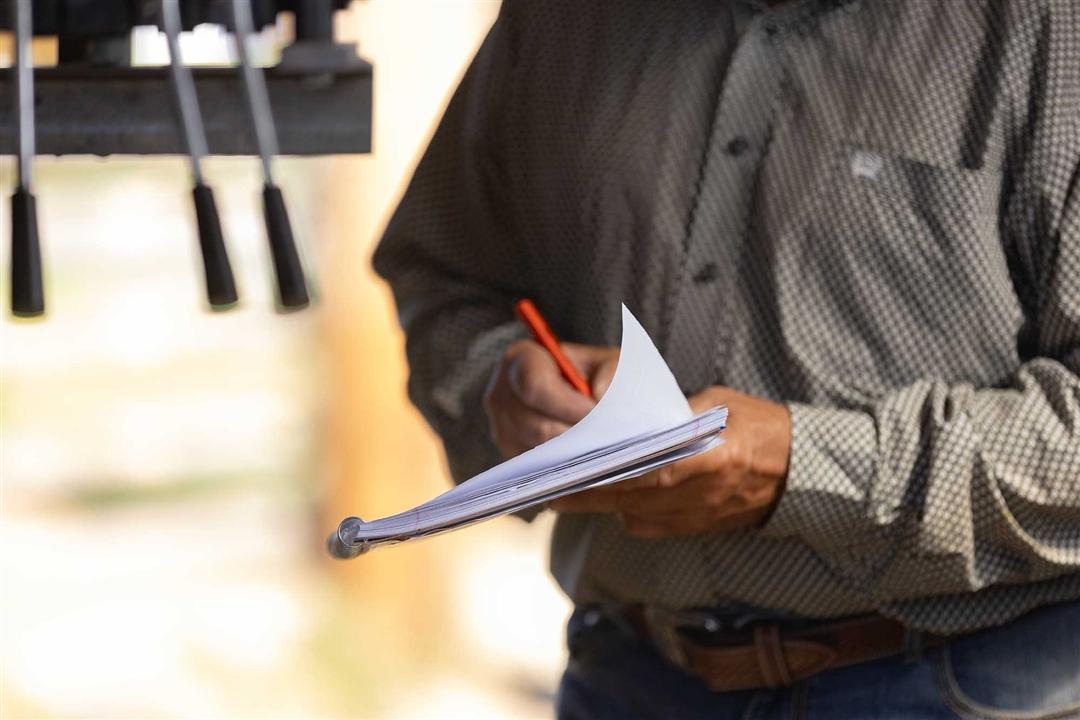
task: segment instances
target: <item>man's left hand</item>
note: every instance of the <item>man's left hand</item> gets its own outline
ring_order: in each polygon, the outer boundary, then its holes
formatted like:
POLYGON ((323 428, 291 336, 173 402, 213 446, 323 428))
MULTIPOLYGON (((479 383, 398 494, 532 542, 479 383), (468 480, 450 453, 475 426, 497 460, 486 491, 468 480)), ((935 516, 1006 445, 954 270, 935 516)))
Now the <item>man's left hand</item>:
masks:
POLYGON ((791 429, 789 412, 785 406, 737 392, 726 387, 714 386, 688 399, 695 414, 718 405, 727 405, 729 410, 728 428, 722 435, 724 443, 709 451, 664 467, 638 478, 554 500, 548 506, 562 512, 613 512, 619 514, 629 534, 644 538, 657 538, 730 530, 760 524, 768 517, 783 491, 790 453, 791 429))

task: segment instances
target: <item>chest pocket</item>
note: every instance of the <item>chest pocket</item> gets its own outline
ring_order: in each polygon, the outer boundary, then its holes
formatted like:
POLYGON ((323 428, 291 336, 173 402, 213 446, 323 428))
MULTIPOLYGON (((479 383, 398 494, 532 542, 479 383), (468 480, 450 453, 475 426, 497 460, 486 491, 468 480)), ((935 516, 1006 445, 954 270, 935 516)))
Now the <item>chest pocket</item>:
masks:
POLYGON ((795 278, 784 291, 784 330, 807 372, 871 395, 930 375, 948 380, 993 383, 1006 375, 1016 364, 1016 335, 1021 319, 1020 307, 1013 290, 997 225, 1001 178, 996 171, 936 166, 898 155, 846 144, 829 150, 816 185, 782 242, 795 278))

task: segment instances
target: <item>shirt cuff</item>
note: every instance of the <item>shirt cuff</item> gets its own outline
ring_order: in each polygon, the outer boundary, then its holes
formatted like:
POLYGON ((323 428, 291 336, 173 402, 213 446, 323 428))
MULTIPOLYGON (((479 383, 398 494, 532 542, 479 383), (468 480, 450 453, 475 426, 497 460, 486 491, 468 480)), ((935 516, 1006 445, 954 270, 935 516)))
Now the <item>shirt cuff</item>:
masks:
POLYGON ((479 407, 479 401, 495 367, 500 360, 507 347, 515 341, 526 337, 527 332, 518 321, 508 321, 484 331, 472 340, 465 355, 457 365, 456 369, 448 371, 432 391, 432 399, 439 410, 452 420, 460 421, 479 407))
POLYGON ((877 465, 877 434, 873 416, 866 412, 789 404, 791 423, 791 452, 785 489, 775 510, 760 531, 762 536, 774 538, 797 537, 818 549, 851 545, 858 540, 856 530, 865 524, 877 465))
POLYGON ((446 373, 439 384, 430 392, 437 422, 431 422, 443 442, 451 476, 456 485, 501 462, 502 458, 491 437, 486 415, 482 407, 482 397, 494 369, 508 345, 523 335, 524 331, 517 322, 508 322, 481 333, 470 345, 466 354, 455 370, 446 373))

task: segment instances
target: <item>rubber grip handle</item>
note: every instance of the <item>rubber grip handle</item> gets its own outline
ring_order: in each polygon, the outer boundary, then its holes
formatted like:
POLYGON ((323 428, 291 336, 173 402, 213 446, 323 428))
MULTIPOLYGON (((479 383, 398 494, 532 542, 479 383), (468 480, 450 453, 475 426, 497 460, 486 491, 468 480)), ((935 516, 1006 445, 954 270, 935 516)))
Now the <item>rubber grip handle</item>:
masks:
POLYGON ((263 190, 264 212, 273 263, 278 286, 280 304, 286 308, 301 308, 307 306, 310 302, 303 269, 295 242, 286 208, 281 191, 276 185, 265 185, 263 190))
POLYGON ((232 305, 239 301, 233 275, 224 242, 223 234, 213 194, 211 188, 203 184, 197 184, 193 191, 201 252, 204 266, 207 294, 210 305, 214 307, 223 307, 232 305))
POLYGON ((44 313, 44 294, 35 197, 19 186, 11 198, 12 217, 11 258, 11 308, 14 315, 22 317, 33 317, 44 313))

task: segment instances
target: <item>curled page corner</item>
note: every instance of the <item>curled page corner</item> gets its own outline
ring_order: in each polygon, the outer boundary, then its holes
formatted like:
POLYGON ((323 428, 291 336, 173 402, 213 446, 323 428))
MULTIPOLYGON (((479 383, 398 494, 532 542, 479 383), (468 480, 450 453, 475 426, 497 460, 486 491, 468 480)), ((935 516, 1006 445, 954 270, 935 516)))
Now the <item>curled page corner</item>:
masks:
POLYGON ((464 482, 440 496, 446 500, 480 487, 500 482, 509 477, 525 475, 561 464, 597 448, 673 426, 689 420, 693 414, 672 373, 642 325, 624 304, 622 308, 622 335, 619 360, 612 380, 606 392, 594 408, 581 420, 562 434, 534 448, 504 462, 464 482))
POLYGON ((608 390, 594 409, 560 438, 572 433, 588 437, 593 447, 626 438, 645 434, 689 420, 693 415, 689 405, 664 359, 641 324, 626 306, 622 304, 622 338, 619 362, 608 390))

